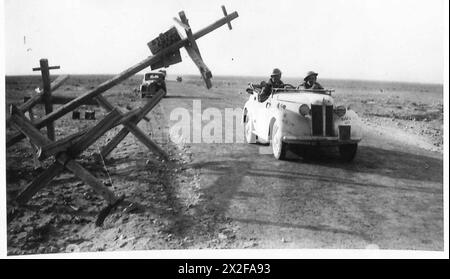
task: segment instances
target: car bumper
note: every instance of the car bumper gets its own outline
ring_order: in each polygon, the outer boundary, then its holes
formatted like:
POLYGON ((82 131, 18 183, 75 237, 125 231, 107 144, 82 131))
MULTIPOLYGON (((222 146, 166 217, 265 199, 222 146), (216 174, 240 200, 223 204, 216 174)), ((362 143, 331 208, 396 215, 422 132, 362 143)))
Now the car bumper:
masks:
POLYGON ((293 144, 314 145, 329 146, 333 146, 347 144, 353 144, 357 143, 361 141, 361 138, 343 139, 339 139, 339 137, 334 137, 312 136, 305 136, 301 137, 289 136, 283 136, 282 141, 286 143, 293 144))

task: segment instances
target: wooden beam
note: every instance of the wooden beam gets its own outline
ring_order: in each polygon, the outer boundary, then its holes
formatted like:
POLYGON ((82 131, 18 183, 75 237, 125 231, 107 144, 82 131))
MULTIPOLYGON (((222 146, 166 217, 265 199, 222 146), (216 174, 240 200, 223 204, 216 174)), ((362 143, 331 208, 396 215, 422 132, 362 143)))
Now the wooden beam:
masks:
POLYGON ((116 136, 103 147, 100 152, 103 158, 107 157, 122 140, 128 135, 130 131, 125 127, 123 127, 116 136))
MULTIPOLYGON (((130 120, 130 123, 137 125, 141 119, 147 115, 160 101, 163 97, 165 93, 163 90, 159 90, 141 109, 138 115, 136 115, 134 119, 130 120)), ((120 130, 118 134, 105 146, 101 150, 100 154, 104 157, 108 156, 112 151, 128 134, 130 131, 126 126, 120 130)))
POLYGON ((81 136, 87 133, 88 129, 85 130, 81 131, 80 131, 64 138, 46 145, 38 149, 37 155, 39 159, 39 160, 43 160, 60 152, 66 151, 70 146, 74 145, 78 141, 81 136))
MULTIPOLYGON (((36 122, 35 126, 39 129, 56 120, 78 107, 86 100, 97 96, 118 84, 122 81, 141 71, 160 59, 165 55, 184 46, 189 42, 187 38, 173 44, 154 55, 145 59, 108 80, 98 86, 66 104, 60 107, 56 110, 36 122)), ((195 40, 211 32, 232 20, 238 17, 237 12, 234 12, 193 34, 195 40)), ((7 139, 7 148, 24 138, 23 134, 17 133, 7 139)))
POLYGON ((52 165, 40 174, 29 184, 27 186, 24 190, 22 190, 16 198, 17 202, 22 205, 27 203, 38 191, 48 185, 49 182, 61 172, 64 170, 64 166, 57 162, 54 162, 52 165))
POLYGON ((51 91, 53 92, 59 88, 69 77, 69 75, 60 75, 62 76, 58 76, 51 84, 51 91))
POLYGON ((95 192, 101 196, 110 204, 116 202, 117 198, 104 184, 97 180, 95 176, 94 176, 75 161, 74 160, 61 158, 61 157, 67 155, 64 153, 58 157, 58 161, 61 160, 63 161, 68 160, 66 164, 65 163, 65 167, 72 172, 80 179, 85 183, 93 188, 95 192))
MULTIPOLYGON (((212 86, 211 81, 212 76, 211 72, 204 62, 201 56, 200 51, 190 28, 185 30, 189 44, 186 44, 185 47, 189 55, 198 68, 202 77, 206 84, 206 86, 209 90, 212 86)), ((189 21, 182 10, 179 14, 181 21, 184 25, 189 26, 189 21)))
MULTIPOLYGON (((60 152, 55 158, 57 162, 72 172, 85 183, 90 186, 109 203, 114 203, 117 199, 114 194, 91 174, 75 161, 65 152, 60 152)), ((25 117, 14 105, 12 111, 11 122, 18 127, 22 129, 24 133, 31 136, 31 139, 38 144, 38 146, 46 145, 53 142, 41 134, 25 117)), ((45 182, 50 180, 53 173, 49 171, 45 176, 39 178, 40 181, 45 182)), ((32 183, 29 187, 40 188, 32 183)), ((25 191, 32 192, 31 189, 25 191)))
POLYGON ((95 142, 110 129, 116 126, 116 122, 123 116, 121 114, 116 108, 111 111, 108 114, 86 133, 79 138, 76 142, 76 144, 71 147, 67 150, 67 153, 72 156, 77 156, 95 142))
MULTIPOLYGON (((134 123, 131 119, 127 121, 121 121, 121 124, 125 126, 134 136, 152 151, 156 153, 162 157, 166 160, 169 160, 169 158, 165 151, 163 150, 155 143, 144 133, 135 125, 138 123, 134 123)), ((137 122, 138 122, 145 116, 145 112, 147 113, 152 108, 160 101, 165 94, 163 90, 159 90, 151 100, 144 107, 137 122)), ((96 99, 102 107, 108 111, 114 109, 113 105, 108 102, 102 95, 98 95, 96 99)), ((113 141, 118 144, 119 142, 113 141)))
POLYGON ((30 121, 29 121, 24 117, 22 112, 18 110, 18 108, 13 104, 11 108, 11 113, 10 122, 13 126, 27 137, 29 138, 32 143, 40 148, 52 142, 43 136, 40 131, 35 128, 30 121))
POLYGON ((39 149, 39 159, 43 160, 60 152, 67 152, 73 157, 77 156, 81 153, 91 145, 99 138, 110 129, 118 125, 117 123, 120 119, 121 115, 116 108, 109 113, 93 127, 77 133, 71 135, 61 140, 46 145, 39 149))
POLYGON ((210 89, 212 86, 211 79, 212 77, 212 73, 203 61, 199 53, 200 52, 195 51, 195 49, 189 46, 185 47, 189 55, 198 68, 202 77, 205 82, 207 89, 210 89))
MULTIPOLYGON (((54 104, 64 104, 68 103, 72 101, 77 98, 74 96, 68 96, 55 95, 51 96, 51 103, 54 104)), ((98 104, 95 100, 91 99, 90 99, 83 101, 82 105, 85 105, 98 106, 98 104)), ((38 102, 41 103, 43 102, 38 102)))

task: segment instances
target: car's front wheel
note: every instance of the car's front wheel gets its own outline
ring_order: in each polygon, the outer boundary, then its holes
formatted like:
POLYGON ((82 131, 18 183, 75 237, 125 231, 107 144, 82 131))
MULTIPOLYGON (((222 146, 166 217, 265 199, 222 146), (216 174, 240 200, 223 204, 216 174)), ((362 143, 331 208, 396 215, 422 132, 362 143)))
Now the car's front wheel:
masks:
POLYGON ((276 121, 273 125, 272 130, 272 136, 271 143, 274 157, 279 160, 284 160, 286 157, 287 145, 286 143, 282 141, 282 135, 281 130, 276 121))
POLYGON ((247 143, 256 143, 256 136, 253 132, 253 123, 249 113, 245 117, 244 128, 245 138, 247 143))
POLYGON ((356 156, 357 150, 357 144, 345 144, 339 146, 339 151, 341 160, 347 162, 351 162, 354 158, 356 156))

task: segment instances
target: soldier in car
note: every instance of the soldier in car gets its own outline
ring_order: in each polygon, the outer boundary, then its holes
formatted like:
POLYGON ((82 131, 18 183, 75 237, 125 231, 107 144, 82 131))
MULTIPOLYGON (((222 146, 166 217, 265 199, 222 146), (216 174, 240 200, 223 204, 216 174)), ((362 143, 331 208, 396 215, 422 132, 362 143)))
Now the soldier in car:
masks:
POLYGON ((300 87, 298 88, 311 89, 324 89, 317 81, 317 79, 318 73, 317 73, 313 71, 308 71, 304 79, 304 82, 298 86, 300 87))
POLYGON ((262 81, 260 85, 262 89, 259 95, 258 94, 258 98, 260 102, 264 102, 270 95, 272 91, 272 89, 277 88, 284 88, 284 84, 281 80, 281 75, 282 75, 281 71, 277 68, 275 68, 272 73, 270 78, 268 82, 266 82, 262 81))
POLYGON ((148 91, 153 93, 154 94, 160 90, 161 88, 164 92, 168 92, 167 91, 165 80, 166 76, 166 71, 164 70, 159 70, 159 73, 161 73, 161 76, 156 80, 152 82, 149 86, 148 91))

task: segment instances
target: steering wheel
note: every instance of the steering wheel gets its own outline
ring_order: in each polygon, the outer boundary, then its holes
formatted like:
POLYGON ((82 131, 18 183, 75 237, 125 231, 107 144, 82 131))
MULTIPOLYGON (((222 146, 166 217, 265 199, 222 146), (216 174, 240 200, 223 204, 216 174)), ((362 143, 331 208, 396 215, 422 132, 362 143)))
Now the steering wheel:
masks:
POLYGON ((297 88, 292 85, 290 84, 285 84, 284 87, 286 89, 294 89, 297 88))

